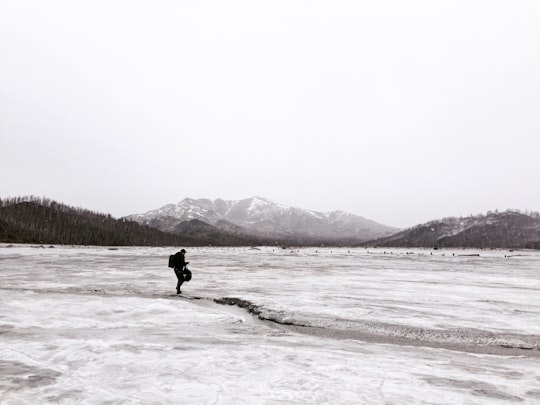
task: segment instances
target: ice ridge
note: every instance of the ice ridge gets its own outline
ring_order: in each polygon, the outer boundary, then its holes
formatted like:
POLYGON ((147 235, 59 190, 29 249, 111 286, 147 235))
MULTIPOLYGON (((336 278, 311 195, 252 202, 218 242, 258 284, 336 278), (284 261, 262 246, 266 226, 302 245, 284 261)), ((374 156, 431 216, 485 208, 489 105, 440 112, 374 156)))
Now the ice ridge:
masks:
POLYGON ((233 297, 223 297, 212 299, 216 304, 236 306, 245 310, 260 320, 283 326, 300 333, 338 339, 352 339, 378 343, 431 347, 475 353, 506 355, 525 355, 533 357, 540 357, 540 337, 535 335, 497 334, 492 332, 472 329, 441 330, 368 321, 350 321, 334 319, 332 323, 309 320, 293 319, 283 312, 270 310, 244 299, 233 297))

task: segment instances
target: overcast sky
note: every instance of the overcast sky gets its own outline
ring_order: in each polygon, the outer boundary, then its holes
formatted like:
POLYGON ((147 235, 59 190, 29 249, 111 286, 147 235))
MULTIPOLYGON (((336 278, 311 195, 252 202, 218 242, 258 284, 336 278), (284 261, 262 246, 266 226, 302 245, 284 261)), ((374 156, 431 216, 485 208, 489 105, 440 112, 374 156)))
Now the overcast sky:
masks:
POLYGON ((406 227, 445 216, 475 214, 489 210, 513 208, 540 210, 540 1, 275 1, 4 1, 0 2, 0 197, 31 195, 44 196, 69 204, 119 216, 148 211, 187 197, 237 199, 258 195, 280 203, 321 211, 345 210, 391 226, 406 227))

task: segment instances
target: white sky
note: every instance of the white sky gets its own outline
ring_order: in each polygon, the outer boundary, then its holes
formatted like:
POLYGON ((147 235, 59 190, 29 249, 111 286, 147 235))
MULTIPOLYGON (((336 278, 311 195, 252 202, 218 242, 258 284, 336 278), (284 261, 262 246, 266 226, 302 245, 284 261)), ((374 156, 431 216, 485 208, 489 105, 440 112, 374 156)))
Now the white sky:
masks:
POLYGON ((540 2, 534 1, 152 1, 4 1, 0 2, 0 196, 36 195, 119 216, 147 211, 187 197, 239 199, 257 195, 285 204, 322 211, 345 210, 386 224, 403 227, 450 215, 462 215, 509 208, 540 210, 540 2))

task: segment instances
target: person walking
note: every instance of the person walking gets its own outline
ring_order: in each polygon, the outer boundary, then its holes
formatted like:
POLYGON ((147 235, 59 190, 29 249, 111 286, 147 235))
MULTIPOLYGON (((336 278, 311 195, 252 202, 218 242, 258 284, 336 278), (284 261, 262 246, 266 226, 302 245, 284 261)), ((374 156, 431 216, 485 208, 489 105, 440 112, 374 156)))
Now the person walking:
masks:
POLYGON ((178 280, 176 288, 177 294, 181 294, 181 285, 185 282, 184 273, 184 268, 190 262, 186 262, 185 257, 186 249, 182 249, 175 254, 175 260, 174 271, 178 280))

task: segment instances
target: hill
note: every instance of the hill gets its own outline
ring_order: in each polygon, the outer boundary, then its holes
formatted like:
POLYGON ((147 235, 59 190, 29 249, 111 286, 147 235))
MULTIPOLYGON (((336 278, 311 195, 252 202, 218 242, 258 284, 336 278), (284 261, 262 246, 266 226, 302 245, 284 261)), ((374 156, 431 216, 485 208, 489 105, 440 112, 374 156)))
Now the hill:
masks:
POLYGON ((225 246, 246 246, 256 244, 259 242, 258 241, 230 233, 199 220, 195 219, 183 222, 175 226, 173 232, 184 237, 189 239, 191 243, 208 245, 225 246))
POLYGON ((428 222, 399 232, 393 235, 368 242, 368 244, 384 247, 446 247, 450 248, 463 247, 486 248, 527 248, 540 249, 540 218, 538 214, 529 215, 514 211, 507 211, 500 213, 496 212, 487 214, 462 218, 447 218, 428 222))
POLYGON ((109 215, 98 213, 83 209, 72 207, 46 199, 30 197, 0 200, 0 242, 9 243, 73 244, 78 245, 123 246, 194 246, 214 244, 223 246, 230 245, 246 245, 250 243, 237 239, 221 237, 219 232, 191 233, 172 234, 125 219, 116 219, 109 215))

